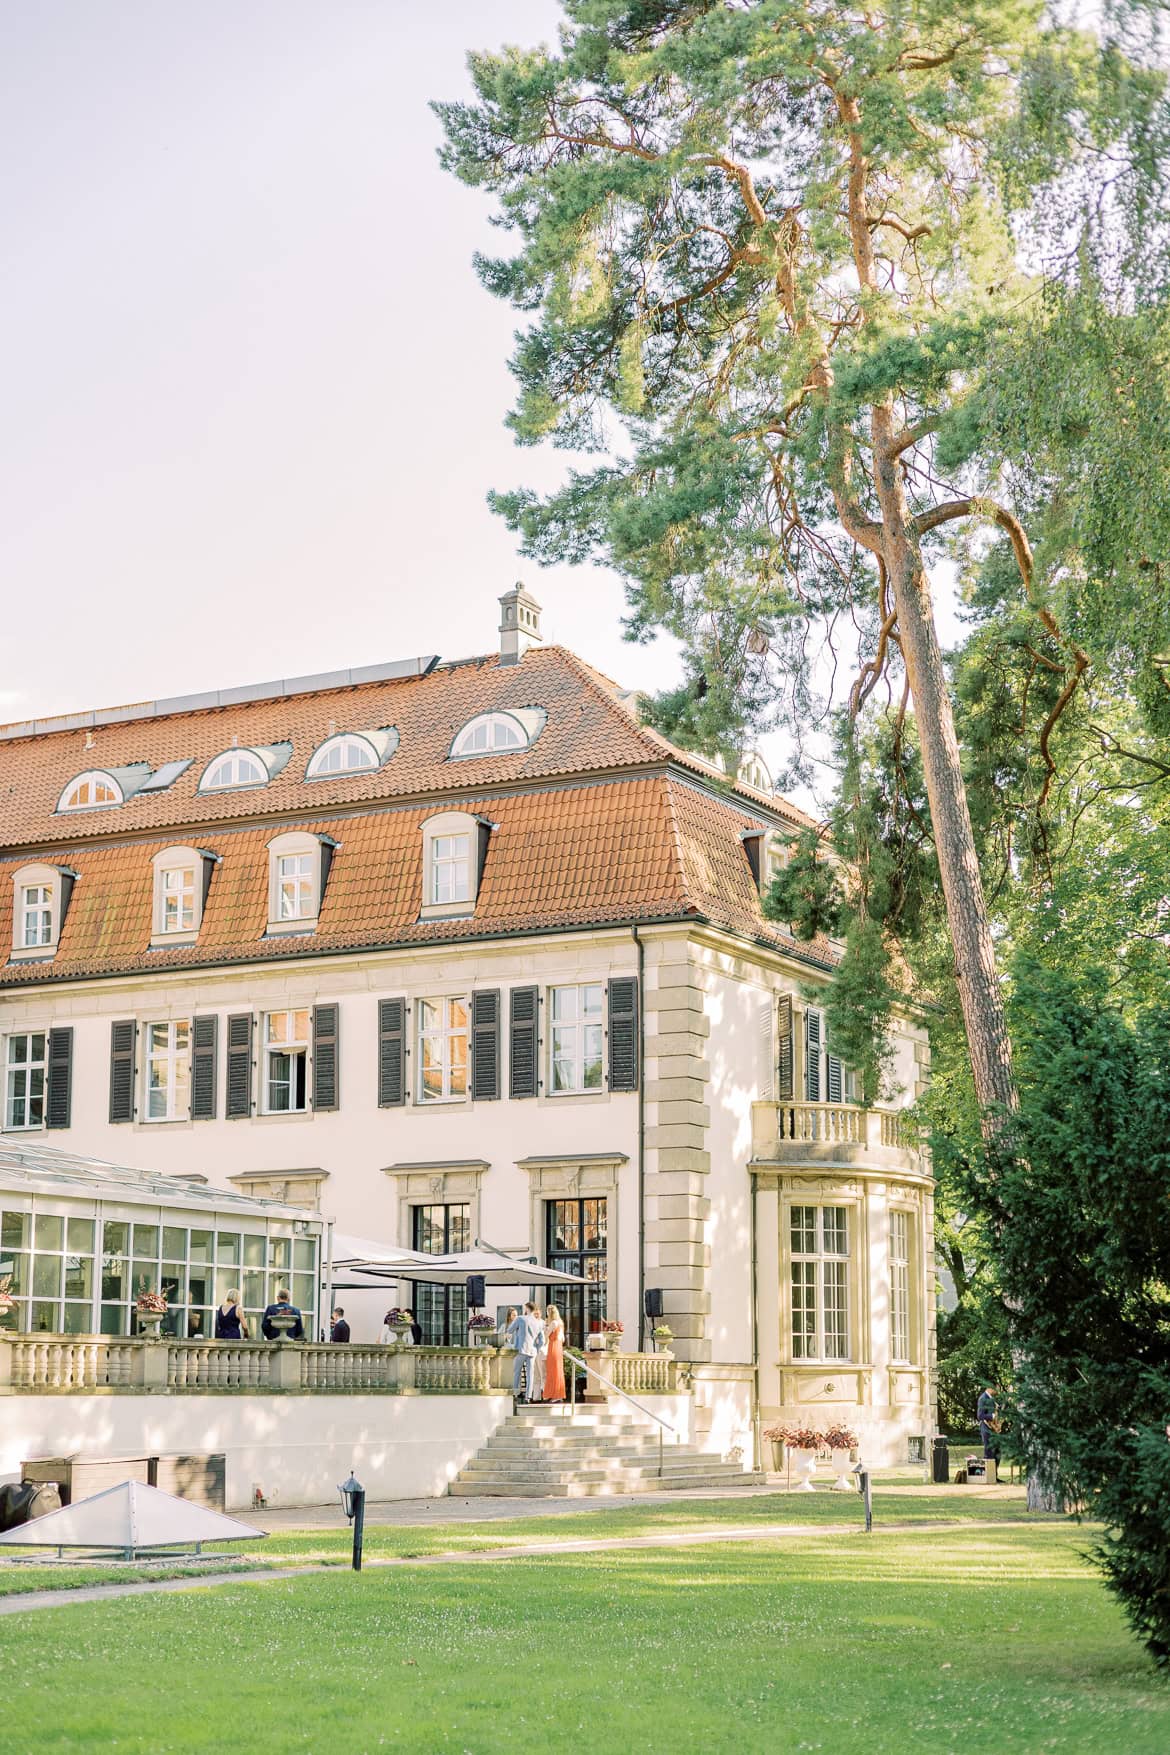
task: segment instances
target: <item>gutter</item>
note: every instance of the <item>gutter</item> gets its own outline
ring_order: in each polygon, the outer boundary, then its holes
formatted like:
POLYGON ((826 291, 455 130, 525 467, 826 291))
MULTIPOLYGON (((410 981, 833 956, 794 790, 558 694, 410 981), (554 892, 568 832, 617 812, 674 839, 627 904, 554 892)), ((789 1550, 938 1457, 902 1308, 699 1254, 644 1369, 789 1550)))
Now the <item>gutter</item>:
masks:
POLYGON ((639 1350, 643 1350, 645 1335, 645 1052, 646 1011, 644 989, 644 944, 636 924, 630 929, 637 948, 638 962, 639 1047, 637 1169, 638 1213, 638 1324, 639 1350))

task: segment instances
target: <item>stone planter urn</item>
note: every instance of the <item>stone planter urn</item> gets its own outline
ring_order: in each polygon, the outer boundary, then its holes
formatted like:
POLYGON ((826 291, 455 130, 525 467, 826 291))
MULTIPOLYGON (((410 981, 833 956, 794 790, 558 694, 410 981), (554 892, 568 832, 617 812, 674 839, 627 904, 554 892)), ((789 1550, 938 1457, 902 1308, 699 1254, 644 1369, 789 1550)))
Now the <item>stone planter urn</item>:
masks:
POLYGON ((482 1347, 488 1346, 495 1347, 498 1343, 498 1331, 494 1328, 468 1328, 468 1345, 482 1347))
POLYGON ((155 1311, 136 1309, 135 1313, 140 1336, 145 1339, 156 1340, 160 1339, 160 1331, 161 1323, 167 1313, 163 1311, 155 1311))
POLYGON ((855 1489, 855 1481, 853 1475, 853 1460, 851 1451, 846 1449, 833 1449, 830 1453, 830 1459, 835 1478, 832 1490, 851 1492, 855 1489))
POLYGON ((404 1343, 404 1338, 410 1335, 412 1325, 408 1323, 390 1325, 392 1338, 389 1344, 400 1345, 404 1343))
POLYGON ((275 1331, 278 1339, 284 1340, 290 1335, 297 1325, 297 1316, 290 1314, 274 1314, 269 1320, 271 1328, 275 1331))
POLYGON ((791 1454, 796 1490, 811 1492, 815 1490, 812 1479, 817 1463, 817 1451, 812 1449, 792 1449, 791 1454))

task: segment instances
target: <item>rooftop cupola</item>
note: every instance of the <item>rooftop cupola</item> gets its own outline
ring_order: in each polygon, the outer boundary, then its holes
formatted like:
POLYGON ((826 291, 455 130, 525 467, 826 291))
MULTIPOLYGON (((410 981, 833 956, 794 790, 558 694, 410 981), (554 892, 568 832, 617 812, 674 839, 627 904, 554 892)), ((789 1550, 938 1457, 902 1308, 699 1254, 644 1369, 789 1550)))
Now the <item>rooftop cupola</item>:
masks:
POLYGON ((500 664, 507 665, 518 663, 528 649, 542 642, 540 621, 542 608, 522 583, 518 582, 513 589, 501 596, 500 649, 500 664))

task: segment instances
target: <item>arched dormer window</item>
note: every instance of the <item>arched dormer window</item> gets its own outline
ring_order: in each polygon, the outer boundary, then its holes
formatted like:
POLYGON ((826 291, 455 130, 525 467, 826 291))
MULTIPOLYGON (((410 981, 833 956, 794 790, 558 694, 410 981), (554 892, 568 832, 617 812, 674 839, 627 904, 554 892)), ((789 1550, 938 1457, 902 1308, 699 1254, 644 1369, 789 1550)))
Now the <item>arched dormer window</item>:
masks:
POLYGON ((124 795, 121 787, 113 775, 103 770, 92 770, 79 775, 67 786, 62 794, 57 808, 59 812, 115 807, 124 803, 124 795))
POLYGON ((492 753, 508 753, 524 750, 532 744, 543 728, 546 715, 541 708, 522 708, 484 713, 471 720, 456 736, 450 752, 451 759, 463 759, 479 757, 492 753))
POLYGON ((199 933, 211 874, 219 856, 191 847, 167 847, 153 856, 154 881, 153 891, 152 946, 162 946, 194 942, 199 933))
POLYGON ((323 899, 331 860, 337 844, 329 836, 303 831, 289 831, 268 842, 269 862, 269 896, 267 933, 272 935, 305 933, 315 931, 323 899))
POLYGON ((13 925, 11 957, 15 961, 47 959, 55 955, 76 874, 67 867, 37 863, 20 868, 14 875, 13 925))
POLYGON ((267 766, 259 753, 249 748, 234 748, 213 759, 204 772, 200 780, 198 790, 202 792, 238 789, 266 784, 270 777, 267 766))
POLYGON ((451 811, 430 818, 423 825, 423 881, 421 919, 467 915, 474 910, 481 878, 488 837, 493 825, 468 813, 451 811))
POLYGON ((331 736, 314 751, 307 766, 305 778, 311 780, 345 776, 350 774, 376 770, 393 755, 398 746, 399 737, 396 728, 383 728, 378 730, 359 733, 344 732, 331 736))

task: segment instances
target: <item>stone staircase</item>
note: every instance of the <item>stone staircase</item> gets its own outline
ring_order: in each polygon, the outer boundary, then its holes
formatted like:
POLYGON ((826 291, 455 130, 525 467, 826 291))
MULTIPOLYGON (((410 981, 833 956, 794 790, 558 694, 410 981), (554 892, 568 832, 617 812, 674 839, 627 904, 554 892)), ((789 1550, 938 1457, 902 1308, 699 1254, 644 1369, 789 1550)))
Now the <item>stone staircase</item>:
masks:
POLYGON ((659 1475, 659 1426, 640 1412, 611 1406, 580 1406, 572 1417, 558 1408, 523 1408, 509 1416, 449 1486, 451 1497, 599 1497, 690 1489, 735 1489, 764 1483, 764 1474, 745 1472, 741 1464, 698 1452, 692 1445, 680 1445, 664 1432, 659 1475))

